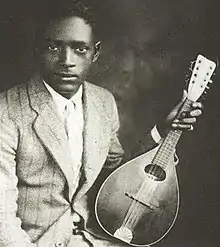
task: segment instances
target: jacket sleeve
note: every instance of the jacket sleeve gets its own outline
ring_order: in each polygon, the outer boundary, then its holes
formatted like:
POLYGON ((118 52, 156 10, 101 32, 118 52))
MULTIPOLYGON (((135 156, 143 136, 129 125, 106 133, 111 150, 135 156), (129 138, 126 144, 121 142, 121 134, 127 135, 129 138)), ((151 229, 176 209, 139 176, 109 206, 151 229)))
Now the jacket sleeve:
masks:
POLYGON ((112 171, 113 170, 119 166, 122 162, 124 157, 124 151, 121 144, 120 143, 118 136, 119 127, 120 127, 119 119, 117 107, 114 97, 111 94, 111 110, 110 121, 112 122, 111 137, 108 155, 106 160, 104 168, 108 168, 106 170, 112 171))
MULTIPOLYGON (((149 151, 154 148, 159 144, 152 134, 152 132, 155 132, 155 126, 150 132, 150 130, 144 134, 143 135, 141 139, 136 144, 134 149, 132 149, 130 153, 125 155, 123 148, 120 142, 118 137, 118 133, 120 126, 119 117, 116 103, 114 98, 111 94, 112 108, 111 114, 112 128, 111 139, 109 151, 107 159, 104 168, 108 168, 104 170, 108 170, 110 171, 106 173, 109 173, 119 166, 119 165, 132 159, 140 155, 149 151)), ((162 139, 162 137, 160 141, 161 143, 162 139)))
POLYGON ((107 173, 109 173, 115 169, 121 164, 131 159, 144 153, 149 151, 158 145, 157 141, 152 134, 153 130, 155 133, 155 126, 152 130, 145 133, 139 142, 134 146, 136 146, 133 150, 132 149, 130 154, 126 154, 126 157, 123 148, 120 142, 118 137, 118 133, 120 126, 119 117, 116 103, 114 98, 111 94, 111 109, 112 109, 111 113, 110 118, 112 122, 112 126, 111 139, 110 146, 106 162, 104 167, 106 171, 109 170, 107 173))
POLYGON ((5 110, 1 109, 0 112, 0 247, 34 247, 37 245, 32 244, 27 234, 21 227, 21 220, 16 216, 17 208, 17 204, 16 202, 18 194, 17 184, 18 180, 16 174, 16 153, 19 137, 19 133, 18 129, 14 123, 9 119, 8 115, 5 110))

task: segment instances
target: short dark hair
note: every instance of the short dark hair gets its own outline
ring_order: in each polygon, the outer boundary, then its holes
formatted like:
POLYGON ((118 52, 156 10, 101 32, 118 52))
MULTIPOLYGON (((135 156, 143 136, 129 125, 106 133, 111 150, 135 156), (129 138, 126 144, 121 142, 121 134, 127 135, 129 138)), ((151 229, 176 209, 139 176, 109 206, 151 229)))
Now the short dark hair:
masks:
POLYGON ((79 17, 85 20, 87 24, 91 25, 95 39, 100 39, 100 35, 98 25, 98 18, 95 12, 94 0, 45 0, 39 4, 38 4, 36 13, 35 18, 35 34, 36 42, 40 41, 47 25, 51 22, 55 21, 74 16, 79 17))

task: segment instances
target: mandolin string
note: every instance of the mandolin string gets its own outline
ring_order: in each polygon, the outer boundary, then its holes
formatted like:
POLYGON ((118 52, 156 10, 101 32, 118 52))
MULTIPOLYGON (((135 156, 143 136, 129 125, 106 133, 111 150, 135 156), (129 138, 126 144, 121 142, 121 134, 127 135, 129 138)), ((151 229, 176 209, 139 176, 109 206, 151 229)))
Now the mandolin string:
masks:
MULTIPOLYGON (((136 213, 133 217, 132 224, 132 229, 136 225, 138 220, 139 220, 141 215, 142 215, 146 208, 143 205, 139 204, 138 206, 140 207, 136 208, 136 213)), ((148 192, 148 199, 149 199, 147 203, 151 205, 152 205, 152 201, 154 194, 155 191, 158 183, 156 182, 150 183, 150 185, 151 185, 148 192)), ((148 189, 148 187, 147 187, 149 184, 146 179, 143 184, 144 184, 142 191, 148 189)), ((147 192, 143 192, 145 193, 147 192)))
MULTIPOLYGON (((133 202, 132 200, 131 206, 130 206, 128 211, 122 224, 122 226, 125 226, 126 228, 127 224, 128 226, 131 219, 132 219, 132 215, 134 212, 135 206, 136 208, 139 203, 138 202, 134 200, 133 202)), ((136 199, 141 192, 142 192, 144 185, 144 184, 143 182, 139 190, 136 195, 136 199)))
MULTIPOLYGON (((132 229, 136 226, 137 222, 140 218, 140 217, 145 210, 146 209, 142 207, 145 207, 139 203, 138 203, 135 209, 134 208, 133 217, 131 219, 130 224, 130 228, 132 228, 132 229)), ((150 186, 148 193, 149 194, 153 193, 152 192, 152 188, 150 186)), ((144 182, 145 187, 144 185, 145 188, 146 186, 146 182, 144 182)), ((143 189, 142 190, 143 192, 143 189)))
MULTIPOLYGON (((140 205, 141 204, 136 201, 135 202, 134 200, 133 205, 131 209, 130 213, 127 218, 126 221, 125 226, 129 228, 130 229, 132 228, 133 229, 132 225, 133 225, 132 223, 134 219, 136 216, 137 210, 140 205)), ((138 197, 139 192, 136 196, 138 197)), ((143 190, 139 191, 140 192, 143 190)))
MULTIPOLYGON (((168 135, 166 139, 164 141, 164 145, 162 145, 158 152, 153 160, 153 165, 156 164, 162 168, 163 169, 165 169, 167 164, 168 163, 170 158, 173 154, 175 149, 175 146, 181 134, 181 132, 175 131, 171 131, 168 135)), ((155 173, 157 169, 154 165, 149 171, 149 173, 151 173, 155 174, 155 173)), ((162 176, 163 171, 161 173, 157 175, 162 176)))
MULTIPOLYGON (((141 210, 143 207, 144 206, 140 204, 142 203, 137 202, 136 205, 136 206, 133 210, 133 215, 130 222, 130 225, 133 229, 138 219, 138 217, 140 217, 141 210)), ((142 201, 142 197, 140 196, 144 193, 142 192, 145 191, 146 185, 146 181, 144 181, 142 185, 142 187, 140 191, 136 196, 136 199, 140 201, 142 201)), ((148 195, 151 191, 151 188, 148 189, 148 195)))
MULTIPOLYGON (((132 201, 131 206, 130 206, 128 211, 122 224, 124 226, 126 226, 128 222, 129 221, 133 211, 133 207, 134 208, 136 203, 138 203, 136 201, 132 201)), ((140 188, 137 194, 138 194, 141 189, 141 188, 140 188)), ((142 187, 144 185, 140 186, 142 187)))
MULTIPOLYGON (((137 222, 140 218, 140 217, 145 210, 145 207, 141 204, 137 202, 134 202, 134 204, 130 213, 129 217, 127 219, 126 223, 123 225, 126 226, 130 229, 133 229, 137 223, 137 222)), ((149 200, 151 201, 153 194, 154 189, 153 187, 155 186, 151 186, 148 190, 146 179, 142 184, 142 185, 136 196, 136 198, 140 200, 142 193, 143 195, 143 189, 146 195, 146 187, 147 189, 151 199, 149 200)))

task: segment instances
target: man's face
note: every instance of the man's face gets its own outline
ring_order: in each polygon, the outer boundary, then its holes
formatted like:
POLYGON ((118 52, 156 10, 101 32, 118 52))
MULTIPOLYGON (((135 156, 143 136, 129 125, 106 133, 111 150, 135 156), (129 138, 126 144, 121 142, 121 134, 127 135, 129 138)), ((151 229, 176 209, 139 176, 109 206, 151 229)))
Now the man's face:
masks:
POLYGON ((92 63, 97 58, 99 51, 99 44, 94 44, 92 31, 92 27, 81 18, 77 17, 69 17, 49 24, 46 28, 44 35, 44 39, 42 47, 40 51, 40 66, 44 80, 54 89, 59 93, 68 98, 72 96, 85 79, 92 63))

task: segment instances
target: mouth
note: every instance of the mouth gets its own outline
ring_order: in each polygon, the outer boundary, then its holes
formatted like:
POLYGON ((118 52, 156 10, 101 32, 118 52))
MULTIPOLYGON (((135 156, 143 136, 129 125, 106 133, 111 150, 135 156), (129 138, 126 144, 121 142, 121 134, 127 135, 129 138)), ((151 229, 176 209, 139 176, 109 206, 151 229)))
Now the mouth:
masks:
POLYGON ((76 79, 79 77, 75 74, 67 73, 56 73, 54 74, 63 80, 71 80, 76 79))

